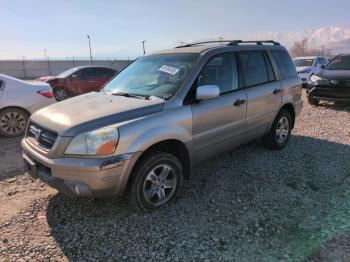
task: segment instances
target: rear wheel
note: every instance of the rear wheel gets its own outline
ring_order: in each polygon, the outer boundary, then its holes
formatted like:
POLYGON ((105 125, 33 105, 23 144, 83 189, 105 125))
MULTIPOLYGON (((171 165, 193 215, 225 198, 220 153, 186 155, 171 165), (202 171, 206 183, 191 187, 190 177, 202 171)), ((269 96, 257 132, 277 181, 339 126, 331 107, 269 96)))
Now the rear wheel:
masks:
POLYGON ((17 108, 8 108, 1 111, 0 112, 0 135, 7 137, 16 137, 21 135, 24 133, 28 119, 29 119, 29 114, 25 111, 21 109, 17 108))
POLYGON ((288 110, 283 110, 279 112, 279 113, 276 117, 273 123, 269 132, 264 138, 264 142, 267 147, 273 150, 276 150, 284 148, 288 142, 290 137, 292 126, 292 120, 291 115, 288 110))
POLYGON ((66 88, 64 87, 58 87, 54 89, 54 94, 55 98, 57 101, 61 101, 69 98, 69 94, 66 88))
POLYGON ((183 168, 181 162, 174 156, 168 153, 157 151, 153 151, 148 154, 137 166, 130 179, 126 194, 126 198, 129 204, 137 211, 144 211, 156 209, 165 205, 177 196, 181 190, 183 182, 183 168))
POLYGON ((315 99, 309 96, 308 99, 308 103, 311 105, 317 106, 319 104, 319 100, 317 99, 315 99))

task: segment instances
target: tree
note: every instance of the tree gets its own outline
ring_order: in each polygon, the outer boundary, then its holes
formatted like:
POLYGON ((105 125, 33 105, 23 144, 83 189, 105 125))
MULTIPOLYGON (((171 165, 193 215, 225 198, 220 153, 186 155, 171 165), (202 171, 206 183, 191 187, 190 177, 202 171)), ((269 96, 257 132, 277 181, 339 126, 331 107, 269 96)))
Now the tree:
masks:
POLYGON ((332 53, 332 49, 327 47, 323 46, 320 48, 315 48, 309 49, 308 44, 308 40, 309 39, 305 38, 300 41, 295 41, 293 45, 290 50, 290 53, 292 57, 313 56, 319 55, 330 56, 332 53))
POLYGON ((291 47, 290 52, 292 56, 293 57, 302 56, 306 56, 308 52, 308 40, 309 39, 305 38, 300 41, 295 41, 293 46, 291 47))

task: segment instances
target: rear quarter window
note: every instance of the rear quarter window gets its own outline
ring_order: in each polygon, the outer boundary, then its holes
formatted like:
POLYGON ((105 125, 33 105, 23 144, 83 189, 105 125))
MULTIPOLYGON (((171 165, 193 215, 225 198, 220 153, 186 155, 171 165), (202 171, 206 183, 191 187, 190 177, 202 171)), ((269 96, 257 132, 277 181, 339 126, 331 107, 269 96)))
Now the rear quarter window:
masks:
POLYGON ((295 67, 289 54, 284 50, 274 50, 270 51, 271 55, 277 66, 280 73, 281 78, 284 79, 297 76, 297 73, 295 67))

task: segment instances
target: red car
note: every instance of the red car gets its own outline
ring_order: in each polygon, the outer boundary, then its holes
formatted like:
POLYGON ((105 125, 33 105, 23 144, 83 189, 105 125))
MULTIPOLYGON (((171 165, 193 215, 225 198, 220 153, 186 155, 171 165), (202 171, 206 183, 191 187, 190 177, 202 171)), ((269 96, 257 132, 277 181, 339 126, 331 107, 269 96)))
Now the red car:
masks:
POLYGON ((45 82, 49 83, 53 90, 54 95, 57 101, 61 101, 70 97, 79 95, 97 90, 104 86, 106 83, 118 73, 118 71, 112 68, 103 66, 84 66, 82 67, 75 67, 67 70, 60 74, 55 77, 48 77, 45 82))

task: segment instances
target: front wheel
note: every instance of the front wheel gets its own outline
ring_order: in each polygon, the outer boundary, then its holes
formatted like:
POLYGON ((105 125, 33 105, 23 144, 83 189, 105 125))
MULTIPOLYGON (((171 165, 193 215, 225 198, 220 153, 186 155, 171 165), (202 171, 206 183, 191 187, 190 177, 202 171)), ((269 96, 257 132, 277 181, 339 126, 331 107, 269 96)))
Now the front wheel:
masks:
POLYGON ((319 100, 311 97, 309 95, 308 97, 308 103, 311 105, 317 106, 319 104, 319 100))
POLYGON ((274 121, 269 132, 264 138, 264 142, 267 147, 273 150, 276 150, 284 148, 288 142, 290 137, 292 126, 292 119, 290 113, 286 110, 282 110, 277 116, 274 121))
POLYGON ((57 102, 62 101, 69 98, 69 94, 66 88, 64 87, 58 87, 54 89, 54 96, 57 102))
POLYGON ((183 180, 183 167, 180 161, 176 157, 171 154, 159 151, 154 152, 150 152, 137 166, 130 179, 126 194, 126 198, 129 204, 137 211, 144 211, 156 209, 162 207, 176 197, 177 197, 182 188, 183 180))
POLYGON ((1 111, 0 112, 0 135, 7 137, 16 137, 24 134, 26 126, 27 123, 29 118, 29 114, 25 111, 21 109, 17 108, 8 108, 1 111))

